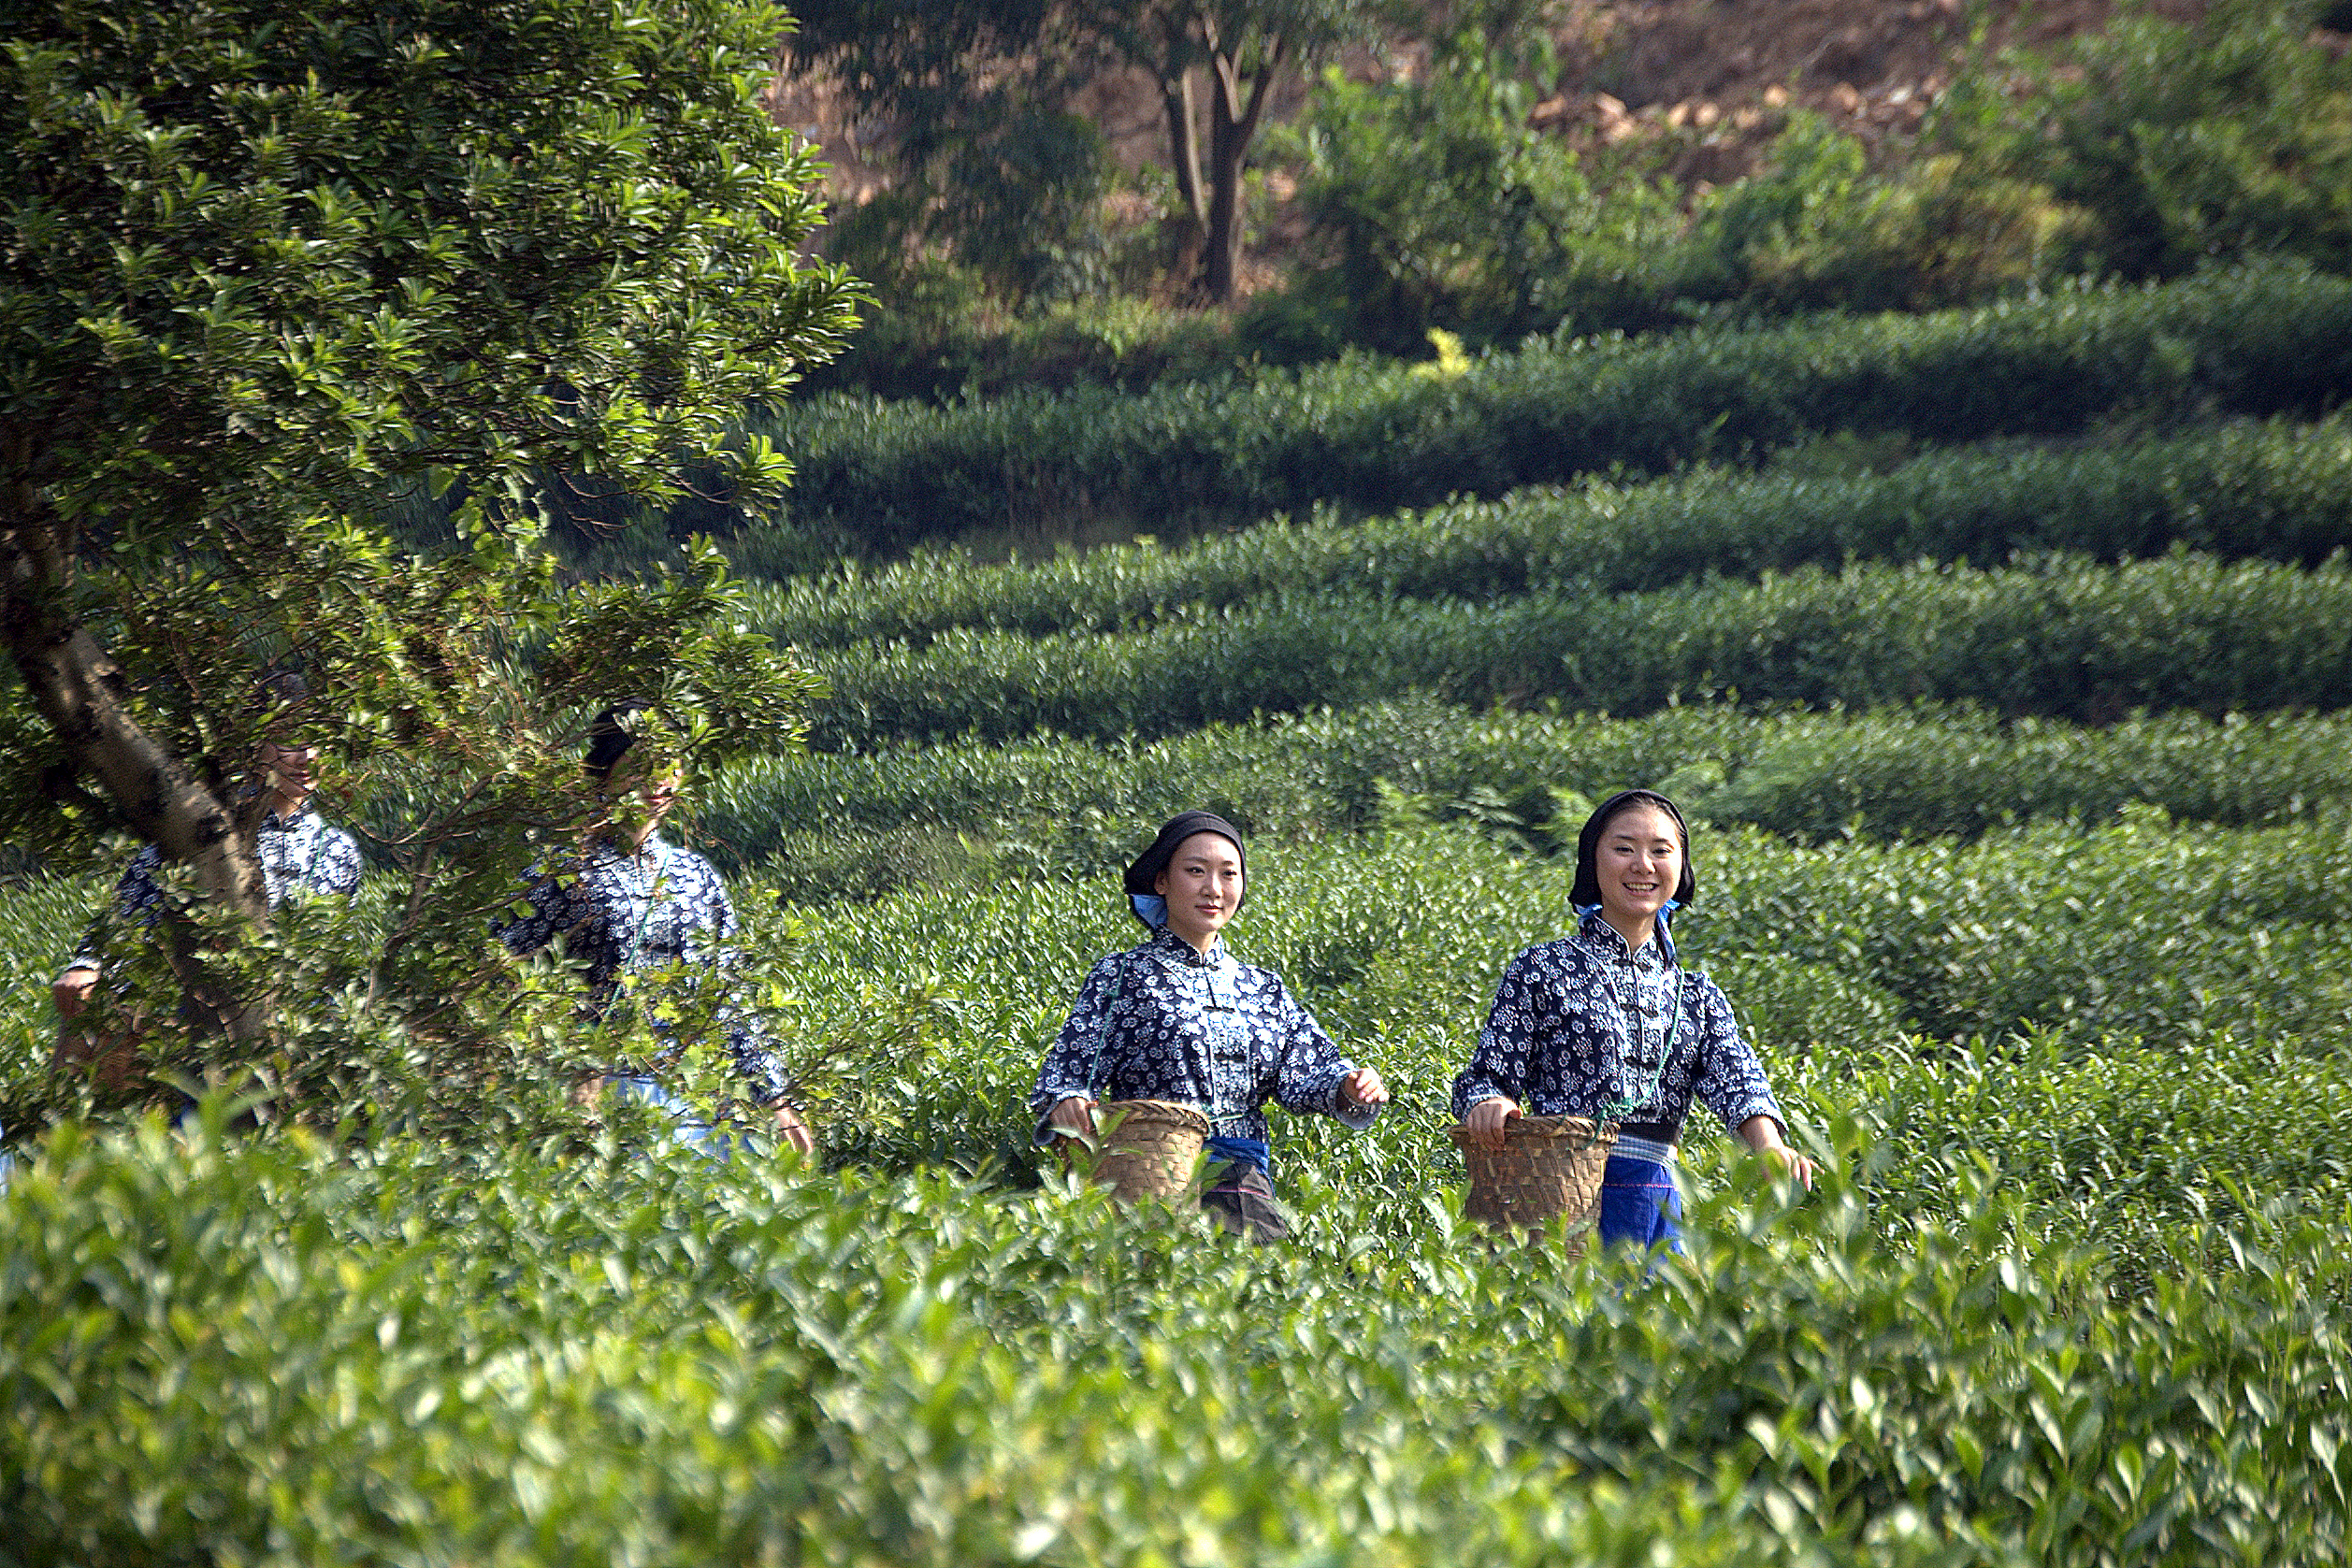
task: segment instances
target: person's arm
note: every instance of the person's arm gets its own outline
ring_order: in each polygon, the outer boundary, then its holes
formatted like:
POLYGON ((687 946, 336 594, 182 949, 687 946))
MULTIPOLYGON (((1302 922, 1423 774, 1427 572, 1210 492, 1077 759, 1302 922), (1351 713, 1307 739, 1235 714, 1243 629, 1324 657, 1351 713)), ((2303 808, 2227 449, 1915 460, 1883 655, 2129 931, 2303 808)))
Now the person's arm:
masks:
POLYGON ((1095 1131, 1092 1112, 1118 1044, 1114 1008, 1128 1002, 1126 968, 1133 961, 1125 955, 1116 955, 1097 962, 1083 985, 1066 1022, 1042 1061, 1029 1104, 1036 1122, 1035 1140, 1044 1144, 1058 1132, 1090 1137, 1095 1131))
POLYGON ((1279 1034, 1274 1100, 1291 1111, 1328 1115, 1357 1132, 1369 1128, 1390 1099, 1389 1093, 1377 1070, 1359 1067, 1347 1059, 1312 1016, 1288 991, 1277 977, 1266 972, 1265 1008, 1270 1022, 1279 1034))
POLYGON ((1792 1176, 1811 1187, 1816 1163, 1786 1144, 1786 1124, 1755 1053, 1739 1030, 1729 1002, 1712 982, 1699 977, 1695 1001, 1702 1036, 1698 1073, 1694 1085, 1694 1096, 1709 1106, 1738 1137, 1770 1161, 1780 1174, 1792 1176))
POLYGON ((1500 1151, 1508 1121, 1522 1115, 1521 1101, 1536 1045, 1543 1004, 1542 987, 1527 953, 1507 965, 1473 1057, 1453 1082, 1451 1106, 1478 1146, 1500 1151))
POLYGON ((1753 1150, 1770 1160, 1780 1174, 1794 1177, 1810 1188, 1817 1169, 1814 1161, 1784 1142, 1782 1125, 1772 1115, 1759 1115, 1745 1119, 1737 1129, 1738 1135, 1753 1150))

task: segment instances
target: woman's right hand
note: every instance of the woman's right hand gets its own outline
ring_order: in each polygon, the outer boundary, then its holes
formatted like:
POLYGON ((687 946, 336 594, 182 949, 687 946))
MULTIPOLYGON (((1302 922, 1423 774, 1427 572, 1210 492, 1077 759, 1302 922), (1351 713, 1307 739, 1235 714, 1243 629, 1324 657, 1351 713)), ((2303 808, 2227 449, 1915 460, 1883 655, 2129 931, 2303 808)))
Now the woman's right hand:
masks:
POLYGON ((1507 1121, 1522 1115, 1522 1108, 1508 1097, 1495 1096, 1479 1101, 1470 1107, 1463 1121, 1475 1146, 1492 1152, 1500 1152, 1505 1145, 1507 1121))
POLYGON ((1091 1113, 1097 1101, 1084 1097, 1066 1097, 1056 1103, 1048 1116, 1048 1126, 1074 1135, 1090 1138, 1095 1135, 1095 1125, 1091 1113))

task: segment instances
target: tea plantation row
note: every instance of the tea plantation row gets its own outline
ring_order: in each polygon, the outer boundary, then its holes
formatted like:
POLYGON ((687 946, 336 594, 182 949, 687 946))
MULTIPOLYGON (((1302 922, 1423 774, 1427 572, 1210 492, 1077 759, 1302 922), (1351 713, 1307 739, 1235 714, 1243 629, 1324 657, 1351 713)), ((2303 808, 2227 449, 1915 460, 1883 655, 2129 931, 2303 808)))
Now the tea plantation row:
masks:
POLYGON ((1403 811, 1469 819, 1553 851, 1573 841, 1578 798, 1595 801, 1633 779, 1666 784, 1695 815, 1813 840, 1853 830, 1869 836, 1973 835, 2010 820, 2047 818, 2096 826, 2135 802, 2181 817, 2233 826, 2274 825, 2310 816, 2342 823, 2352 807, 2352 729, 2341 716, 2275 716, 2213 722, 2192 714, 2140 715, 2099 730, 2032 719, 2006 723, 1981 710, 1922 707, 1861 713, 1756 712, 1718 705, 1672 707, 1640 719, 1465 710, 1424 698, 1202 729, 1145 745, 1052 739, 995 743, 966 741, 748 760, 694 786, 695 817, 714 854, 738 867, 775 857, 803 901, 873 892, 988 856, 1035 873, 1103 874, 1122 865, 1140 825, 1205 801, 1252 832, 1291 840, 1380 824, 1403 811))
POLYGON ((1132 396, 1106 388, 1009 397, 954 408, 821 398, 750 423, 796 462, 793 517, 830 520, 870 549, 893 550, 965 532, 1095 512, 1151 523, 1190 515, 1245 522, 1328 501, 1376 513, 1618 468, 1647 472, 1780 446, 1813 431, 1902 432, 1937 443, 2074 432, 2119 413, 2321 413, 2352 388, 2352 282, 2271 269, 2214 275, 2151 289, 2087 292, 1922 317, 1833 318, 1743 330, 1715 328, 1658 339, 1538 342, 1447 379, 1353 360, 1247 386, 1174 385, 1132 396))
POLYGON ((1156 737, 1264 713, 1358 705, 1416 688, 1465 702, 1558 700, 1626 715, 1727 692, 1747 702, 1868 705, 1911 700, 1985 702, 2007 713, 2101 720, 2144 706, 2222 713, 2352 705, 2352 570, 2339 560, 2312 570, 2184 554, 2110 568, 2080 557, 2054 557, 1993 570, 1861 564, 1838 574, 1809 568, 1753 583, 1709 581, 1641 596, 1537 591, 1487 605, 1315 594, 1269 598, 1229 612, 1172 621, 1134 634, 1038 637, 963 630, 945 632, 923 648, 858 646, 811 658, 836 696, 815 714, 815 743, 842 750, 902 739, 1060 734, 1156 737))
POLYGON ((2315 565, 2352 540, 2352 439, 2340 419, 2316 425, 2224 424, 2177 437, 2110 446, 1970 448, 1927 455, 1883 475, 1821 478, 1800 471, 1705 471, 1636 484, 1590 479, 1569 490, 1523 490, 1495 502, 1463 502, 1358 523, 1265 524, 1179 550, 1115 545, 1035 564, 986 567, 957 552, 929 554, 878 571, 745 585, 753 621, 779 640, 810 650, 876 639, 921 641, 959 626, 1041 635, 1125 629, 1168 617, 1195 617, 1286 593, 1479 598, 1541 590, 1651 591, 1710 573, 1739 577, 1854 560, 2001 560, 2015 551, 2059 550, 2112 559, 2158 555, 2172 548, 2315 565))

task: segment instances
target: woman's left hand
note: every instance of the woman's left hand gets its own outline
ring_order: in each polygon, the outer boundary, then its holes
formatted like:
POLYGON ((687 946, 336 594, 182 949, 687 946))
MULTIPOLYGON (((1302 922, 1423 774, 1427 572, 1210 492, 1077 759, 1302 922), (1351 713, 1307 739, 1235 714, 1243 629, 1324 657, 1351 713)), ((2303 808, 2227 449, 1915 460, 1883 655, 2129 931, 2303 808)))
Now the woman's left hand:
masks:
POLYGON ((1342 1103, 1360 1107, 1384 1104, 1391 1099, 1378 1072, 1370 1068, 1357 1068, 1343 1077, 1338 1087, 1342 1103))
POLYGON ((1737 1131, 1744 1142, 1772 1163, 1777 1174, 1796 1179, 1810 1189, 1817 1168, 1816 1163, 1808 1157, 1787 1145, 1783 1140, 1779 1123, 1770 1115, 1758 1115, 1742 1122, 1737 1131))

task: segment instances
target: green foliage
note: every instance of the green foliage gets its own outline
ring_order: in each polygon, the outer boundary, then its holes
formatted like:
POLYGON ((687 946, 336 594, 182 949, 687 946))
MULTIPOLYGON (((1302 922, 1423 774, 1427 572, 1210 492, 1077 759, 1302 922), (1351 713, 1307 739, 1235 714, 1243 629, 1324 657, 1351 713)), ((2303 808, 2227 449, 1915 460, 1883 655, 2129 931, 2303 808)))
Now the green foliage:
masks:
POLYGON ((921 649, 859 644, 812 660, 836 696, 812 726, 815 742, 830 749, 957 736, 1002 739, 1046 731, 1096 738, 1155 737, 1258 714, 1359 705, 1413 689, 1476 705, 1546 699, 1627 715, 1726 694, 1751 703, 1859 706, 1915 700, 1983 702, 2005 713, 2110 722, 2135 709, 2165 704, 2220 713, 2340 708, 2352 700, 2352 574, 2339 557, 2309 572, 2258 562, 2230 566, 2186 553, 2110 568, 2072 555, 2025 559, 2000 569, 1859 565, 1836 574, 1810 568, 1749 583, 1706 581, 1642 595, 1570 588, 1494 601, 1401 601, 1365 594, 1276 596, 1219 613, 1174 618, 1137 633, 1041 636, 950 629, 921 649))
POLYGON ((1702 204, 1689 241, 1669 260, 1673 292, 1684 301, 1765 313, 1820 309, 1922 310, 1974 304, 2066 275, 2056 263, 2080 222, 2041 188, 1955 155, 1923 158, 1891 172, 1872 173, 1862 142, 1811 113, 1799 112, 1774 142, 1767 170, 1728 185, 1702 204))
POLYGON ((2351 383, 2352 284, 2268 268, 2145 290, 2082 291, 1975 310, 1692 332, 1663 339, 1575 339, 1485 357, 1462 376, 1435 380, 1358 358, 1237 388, 1182 383, 1130 398, 1104 389, 1018 396, 946 410, 839 397, 817 399, 750 426, 789 451, 799 469, 791 517, 839 527, 876 553, 980 529, 1046 528, 1073 515, 1118 519, 1156 534, 1206 523, 1245 523, 1329 500, 1361 511, 1392 510, 1615 469, 1655 474, 1690 462, 1740 458, 1824 431, 1897 432, 1939 442, 2076 433, 2111 418, 2321 412, 2351 383))
POLYGON ((1828 442, 1802 448, 1759 475, 1710 469, 1637 484, 1589 478, 1567 489, 1537 489, 1347 525, 1324 514, 1306 525, 1280 520, 1172 551, 1153 544, 1109 546, 1034 563, 985 566, 957 549, 926 553, 887 568, 746 586, 761 626, 804 650, 877 638, 922 643, 955 626, 1043 634, 1118 630, 1309 591, 1479 599, 1577 584, 1616 591, 1652 590, 1707 574, 1737 576, 1856 560, 2000 559, 2016 550, 2065 550, 2114 559, 2162 554, 2172 547, 2316 565, 2344 542, 2352 452, 2343 423, 2218 424, 2167 439, 2107 445, 2008 446, 1934 453, 1884 473, 1853 472, 1828 442))
POLYGON ((1146 745, 1046 739, 997 744, 971 741, 741 761, 697 788, 712 853, 739 866, 771 860, 786 896, 804 904, 873 896, 902 885, 958 885, 1004 866, 1031 874, 1102 875, 1125 864, 1134 827, 1206 801, 1253 833, 1291 841, 1372 827, 1397 818, 1485 820, 1554 851, 1569 845, 1590 804, 1629 783, 1668 784, 1692 814, 1800 839, 1969 837, 2027 819, 2097 826, 2139 804, 2180 819, 2239 827, 2343 820, 2352 810, 2352 750, 2341 717, 2135 716, 2103 729, 1923 707, 1854 714, 1677 706, 1641 719, 1462 711, 1423 699, 1202 729, 1146 745))
MULTIPOLYGON (((1796 1120, 1819 1130, 1833 1171, 1801 1201, 1696 1142, 1688 1259, 1594 1265, 1474 1240, 1452 1201, 1441 1104, 1501 953, 1556 926, 1568 876, 1455 832, 1267 854, 1236 946, 1278 968, 1400 1094, 1369 1136, 1288 1123, 1277 1155, 1304 1222, 1292 1246, 1253 1251, 1047 1178, 1038 1188, 623 1158, 617 1140, 484 1151, 406 1139, 339 1150, 292 1132, 224 1138, 220 1100, 189 1134, 60 1126, 0 1203, 0 1476, 9 1560, 313 1561, 324 1551, 456 1561, 845 1559, 909 1562, 1500 1560, 1956 1563, 2203 1563, 2232 1543, 2267 1561, 2326 1561, 2341 1552, 2345 1186, 2333 1150, 2352 1118, 2321 988, 2343 1006, 2345 851, 2340 834, 2186 832, 2142 820, 2086 837, 2035 830, 1970 846, 1793 849, 1753 835, 1705 835, 1684 948, 1738 987, 1796 1120), (1968 1045, 1862 1029, 1867 986, 1973 1031, 2036 998, 2077 1003, 2064 1026, 1968 1045), (2205 1026, 2143 1043, 2111 1029, 2156 1012, 2205 1026), (1844 1024, 1798 1041, 1762 1030, 1810 1007, 1844 1024), (2092 981, 2186 965, 2161 994, 2092 981), (1799 988, 1826 966, 1848 977, 1842 1000, 1799 988)), ((1107 882, 844 909, 812 937, 811 981, 845 1004, 875 966, 954 974, 962 999, 939 1066, 883 1086, 903 1115, 858 1144, 872 1160, 988 1163, 1027 1139, 1018 1100, 1054 1005, 1126 920, 1107 882)))
POLYGON ((1440 43, 1423 78, 1407 82, 1357 82, 1333 66, 1319 86, 1306 123, 1311 170, 1299 194, 1309 223, 1337 252, 1336 266, 1312 275, 1299 292, 1339 318, 1347 341, 1395 353, 1410 353, 1433 326, 1463 333, 1480 344, 1506 342, 1566 323, 1583 331, 1662 324, 1661 284, 1652 264, 1681 228, 1670 193, 1636 179, 1614 181, 1596 192, 1561 139, 1526 127, 1537 79, 1557 74, 1547 60, 1515 58, 1484 34, 1463 33, 1440 43))
POLYGON ((698 462, 742 496, 772 496, 788 466, 763 441, 724 441, 744 400, 779 395, 851 324, 851 281, 796 254, 817 218, 815 161, 760 107, 783 16, 763 5, 445 4, 280 7, 220 0, 203 5, 15 7, 0 53, 0 618, 15 676, 0 695, 16 787, 4 793, 8 837, 82 865, 100 830, 127 827, 175 867, 151 928, 118 947, 99 1024, 144 1014, 149 1054, 181 1071, 249 1074, 325 1119, 376 1102, 385 1122, 464 1129, 466 1098, 513 1077, 525 1100, 570 1058, 538 1039, 560 1007, 485 953, 484 919, 510 900, 525 863, 585 827, 569 741, 584 713, 626 695, 653 699, 657 750, 696 759, 795 742, 798 712, 818 687, 730 618, 719 559, 700 547, 657 589, 564 591, 535 540, 547 475, 566 474, 594 501, 668 503, 698 462), (354 790, 388 774, 416 806, 386 848, 408 883, 377 911, 269 913, 253 843, 263 806, 247 769, 264 737, 314 743, 354 790), (399 549, 376 523, 387 496, 462 496, 441 549, 399 549), (261 678, 299 670, 298 692, 261 678))
POLYGON ((1992 78, 1964 82, 1942 114, 1942 130, 1976 167, 2040 182, 2085 219, 2066 268, 2140 278, 2176 276, 2206 265, 2258 255, 2291 255, 2338 274, 2352 267, 2352 66, 2309 36, 2316 7, 2293 0, 2222 0, 2189 23, 2132 12, 2053 51, 2009 62, 2026 79, 2026 92, 2012 94, 1992 78))

